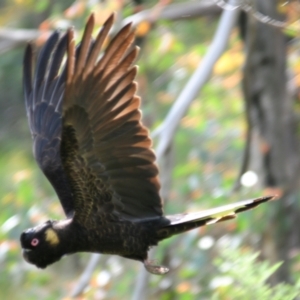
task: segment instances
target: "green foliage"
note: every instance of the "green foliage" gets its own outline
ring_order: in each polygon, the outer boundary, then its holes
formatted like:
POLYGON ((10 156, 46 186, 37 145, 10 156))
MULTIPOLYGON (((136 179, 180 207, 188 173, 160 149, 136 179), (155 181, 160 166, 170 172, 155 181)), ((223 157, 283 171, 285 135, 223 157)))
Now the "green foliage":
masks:
MULTIPOLYGON (((19 235, 25 229, 42 222, 49 218, 60 219, 64 217, 59 203, 52 188, 34 162, 31 152, 31 142, 22 98, 21 71, 23 51, 23 47, 1 55, 0 60, 0 140, 1 144, 0 151, 0 299, 62 299, 71 293, 87 263, 88 254, 71 255, 45 270, 36 269, 25 262, 20 254, 19 235)), ((244 144, 245 123, 243 101, 239 86, 240 66, 232 62, 241 61, 242 48, 235 33, 231 40, 229 52, 199 95, 192 104, 176 134, 173 146, 171 189, 166 204, 165 213, 175 213, 212 207, 258 195, 262 192, 244 189, 241 194, 231 195, 231 189, 239 170, 244 144)), ((225 232, 229 232, 231 242, 238 241, 239 245, 250 244, 251 237, 260 237, 260 230, 268 220, 262 217, 268 208, 262 206, 256 211, 243 214, 237 220, 199 230, 194 230, 178 237, 174 237, 161 243, 155 255, 158 262, 170 267, 170 273, 162 277, 151 275, 148 290, 149 299, 191 300, 196 299, 232 299, 266 299, 267 295, 271 295, 269 299, 291 299, 296 288, 286 285, 279 285, 272 289, 264 282, 275 268, 264 262, 256 262, 256 255, 234 251, 223 255, 217 262, 218 271, 211 263, 220 252, 215 245, 221 240, 225 232), (220 276, 229 278, 237 285, 211 287, 211 283, 220 276), (200 244, 204 237, 211 237, 213 246, 204 250, 200 244), (226 263, 230 264, 231 269, 224 271, 226 263)), ((139 61, 139 93, 142 97, 144 123, 152 129, 160 124, 183 87, 206 53, 216 26, 216 19, 199 19, 171 22, 161 21, 145 36, 139 61)), ((141 264, 113 256, 102 256, 88 287, 81 299, 130 299, 141 264)), ((70 11, 75 14, 68 20, 70 24, 75 24, 78 31, 83 28, 83 22, 91 7, 80 7, 86 1, 41 1, 23 0, 15 1, 9 17, 2 15, 2 23, 8 18, 16 23, 18 28, 28 27, 37 28, 44 20, 50 27, 57 21, 66 20, 65 9, 74 4, 70 11)), ((119 0, 99 1, 99 7, 95 7, 96 13, 111 6, 115 11, 119 0)), ((153 7, 158 1, 141 1, 147 9, 153 7)), ((129 6, 122 12, 126 17, 135 10, 129 6)))
POLYGON ((259 253, 253 253, 239 249, 232 249, 228 248, 223 250, 220 257, 215 260, 215 264, 219 270, 220 276, 216 276, 211 284, 214 290, 215 290, 211 299, 215 300, 236 299, 250 300, 254 299, 267 300, 292 300, 299 296, 300 296, 300 277, 298 276, 296 283, 292 285, 283 283, 271 287, 267 282, 268 278, 280 267, 282 263, 278 263, 273 265, 267 261, 262 261, 259 257, 259 253))

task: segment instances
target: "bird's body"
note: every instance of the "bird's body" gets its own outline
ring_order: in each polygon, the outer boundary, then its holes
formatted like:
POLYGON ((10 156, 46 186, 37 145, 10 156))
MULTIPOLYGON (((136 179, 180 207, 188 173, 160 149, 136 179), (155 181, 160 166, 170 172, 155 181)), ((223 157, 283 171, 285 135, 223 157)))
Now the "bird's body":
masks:
POLYGON ((31 46, 27 47, 24 60, 24 88, 26 108, 33 140, 33 150, 35 158, 43 172, 54 188, 59 198, 68 219, 61 221, 50 221, 22 233, 21 240, 25 260, 42 268, 60 259, 63 255, 78 252, 93 252, 118 255, 143 262, 149 272, 163 274, 168 270, 163 267, 152 265, 147 261, 147 253, 150 247, 171 236, 197 227, 234 218, 236 213, 252 208, 273 197, 264 197, 245 201, 201 212, 168 216, 164 216, 162 201, 159 194, 158 168, 155 163, 155 155, 151 147, 152 143, 147 130, 141 123, 140 100, 136 95, 136 84, 134 80, 137 69, 132 65, 137 53, 137 48, 132 46, 134 37, 129 25, 125 26, 110 43, 98 61, 98 57, 105 39, 113 23, 113 16, 107 20, 95 40, 91 36, 94 20, 92 15, 88 22, 80 45, 75 48, 71 29, 62 37, 55 31, 43 48, 38 58, 34 75, 32 73, 32 64, 33 58, 31 46), (67 62, 63 63, 63 57, 67 53, 67 62))
MULTIPOLYGON (((149 223, 140 224, 127 221, 119 222, 103 223, 103 227, 99 227, 100 223, 95 222, 96 226, 95 228, 87 228, 76 222, 71 219, 64 221, 49 221, 49 226, 45 231, 46 240, 48 245, 51 246, 55 253, 59 255, 59 257, 66 254, 71 254, 77 252, 93 252, 105 254, 111 254, 118 255, 136 260, 143 261, 147 259, 147 254, 149 247, 157 244, 159 240, 158 236, 155 230, 157 226, 149 223)), ((42 259, 38 262, 38 266, 43 268, 50 264, 42 259)), ((25 237, 24 242, 26 243, 25 237)))

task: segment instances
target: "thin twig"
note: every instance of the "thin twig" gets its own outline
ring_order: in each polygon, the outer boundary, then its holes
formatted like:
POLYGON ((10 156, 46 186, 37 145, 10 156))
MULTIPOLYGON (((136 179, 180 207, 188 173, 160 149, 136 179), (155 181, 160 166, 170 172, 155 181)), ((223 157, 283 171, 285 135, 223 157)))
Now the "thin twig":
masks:
POLYGON ((140 270, 138 274, 136 282, 131 300, 142 300, 146 299, 146 287, 148 283, 150 274, 147 272, 143 265, 141 265, 140 270))
POLYGON ((33 40, 37 38, 41 35, 41 31, 37 30, 16 29, 4 28, 0 28, 0 54, 4 53, 11 50, 12 49, 24 44, 31 40, 33 40))
MULTIPOLYGON (((0 38, 1 40, 4 39, 16 42, 25 42, 29 40, 37 38, 41 33, 41 31, 40 30, 32 29, 18 29, 4 28, 0 28, 0 38)), ((51 32, 52 31, 49 31, 49 35, 51 32)))
POLYGON ((88 285, 92 276, 93 273, 99 261, 101 255, 99 254, 92 254, 90 257, 90 259, 84 271, 81 276, 76 285, 71 293, 71 297, 74 298, 80 295, 88 285))
MULTIPOLYGON (((168 201, 170 193, 171 187, 171 177, 174 165, 173 145, 170 145, 166 154, 163 158, 160 163, 160 167, 161 181, 162 185, 161 196, 165 201, 164 205, 168 201)), ((150 275, 146 270, 143 265, 142 265, 137 278, 133 294, 131 300, 141 300, 146 299, 146 293, 150 275)), ((155 249, 151 249, 148 255, 151 260, 155 254, 155 249)), ((168 254, 168 248, 166 252, 168 254)))

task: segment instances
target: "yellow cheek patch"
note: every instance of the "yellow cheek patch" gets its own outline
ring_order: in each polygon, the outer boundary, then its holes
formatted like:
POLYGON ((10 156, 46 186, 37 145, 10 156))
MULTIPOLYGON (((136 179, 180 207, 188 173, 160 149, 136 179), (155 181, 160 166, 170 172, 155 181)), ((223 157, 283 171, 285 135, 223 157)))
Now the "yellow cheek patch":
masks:
POLYGON ((47 229, 45 232, 46 240, 49 244, 54 246, 58 244, 59 244, 60 241, 58 236, 56 232, 52 229, 47 229))

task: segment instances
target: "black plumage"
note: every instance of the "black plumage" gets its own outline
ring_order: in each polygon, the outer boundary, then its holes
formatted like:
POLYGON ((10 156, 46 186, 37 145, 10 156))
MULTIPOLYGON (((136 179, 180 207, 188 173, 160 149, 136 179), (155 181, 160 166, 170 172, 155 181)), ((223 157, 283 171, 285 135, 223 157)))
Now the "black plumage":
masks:
POLYGON ((133 64, 138 52, 137 48, 133 46, 134 36, 130 25, 126 25, 109 44, 102 56, 98 59, 105 39, 113 23, 113 15, 106 21, 95 40, 91 36, 94 25, 93 14, 88 20, 81 43, 75 48, 72 28, 62 37, 58 32, 54 32, 42 49, 38 57, 34 73, 32 65, 33 61, 32 46, 28 44, 24 59, 24 94, 29 125, 33 140, 33 152, 37 163, 56 191, 67 218, 62 221, 50 221, 21 233, 21 243, 25 260, 43 269, 58 260, 64 255, 81 251, 114 254, 143 262, 148 271, 157 274, 165 273, 167 268, 150 264, 147 260, 147 253, 150 247, 171 236, 197 227, 234 218, 236 213, 252 208, 272 198, 266 197, 236 203, 202 212, 165 216, 159 192, 160 187, 155 157, 147 129, 141 124, 140 100, 136 94, 136 84, 134 80, 137 69, 133 64))

